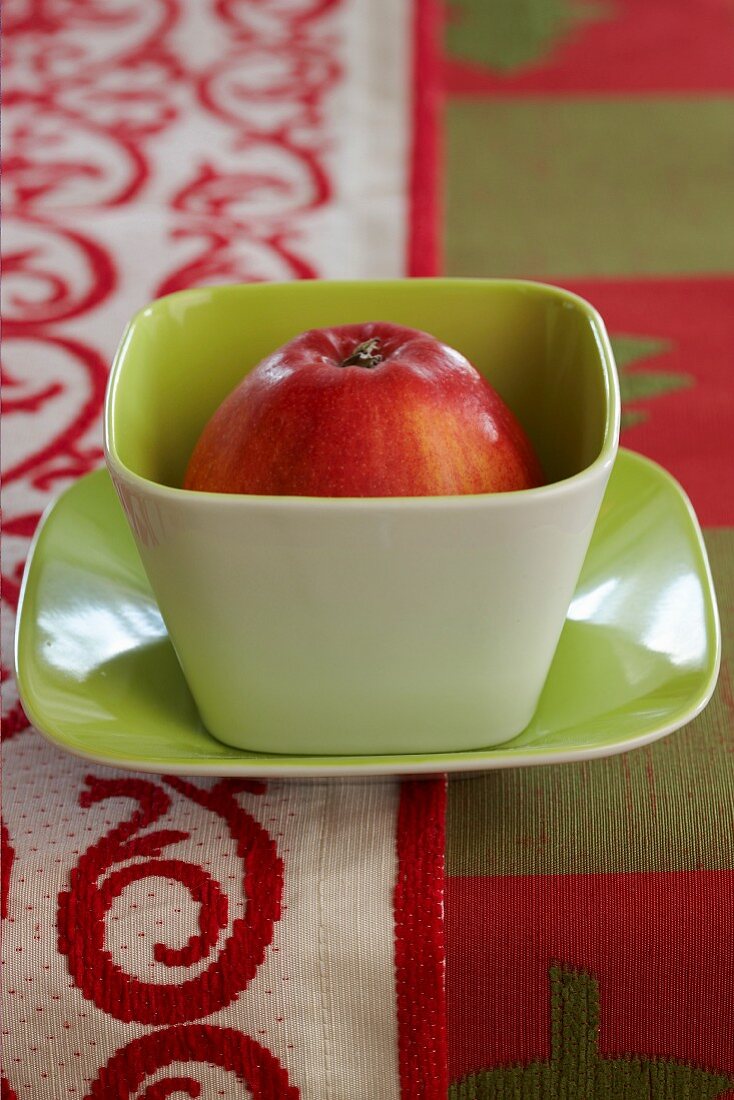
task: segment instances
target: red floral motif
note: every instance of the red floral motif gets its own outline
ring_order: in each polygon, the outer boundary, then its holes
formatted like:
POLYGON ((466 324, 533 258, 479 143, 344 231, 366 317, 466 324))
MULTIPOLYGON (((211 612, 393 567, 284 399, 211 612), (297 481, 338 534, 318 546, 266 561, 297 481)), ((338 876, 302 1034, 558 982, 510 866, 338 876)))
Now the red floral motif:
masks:
POLYGON ((105 948, 105 920, 114 900, 129 883, 154 876, 176 880, 187 888, 199 909, 198 931, 180 951, 156 943, 153 957, 165 966, 189 966, 209 955, 227 921, 227 899, 205 869, 174 858, 161 859, 162 851, 189 836, 184 831, 165 829, 140 834, 170 810, 171 796, 160 786, 147 780, 131 779, 104 780, 91 776, 79 802, 86 807, 106 799, 125 797, 137 801, 139 808, 84 853, 72 871, 69 891, 60 892, 58 903, 59 950, 67 956, 70 973, 83 994, 103 1010, 123 1020, 149 1024, 182 1022, 216 1012, 238 997, 261 964, 281 911, 283 868, 274 843, 265 830, 234 799, 237 791, 263 792, 262 784, 224 780, 207 790, 175 777, 167 777, 168 786, 225 820, 244 866, 242 893, 247 900, 246 917, 233 919, 231 933, 217 959, 198 975, 177 985, 148 983, 122 971, 105 948))
POLYGON ((233 1073, 238 1081, 246 1085, 253 1100, 298 1100, 301 1091, 289 1084, 287 1073, 274 1056, 249 1037, 233 1029, 202 1025, 189 1025, 160 1029, 132 1042, 117 1052, 100 1072, 84 1100, 129 1100, 139 1096, 140 1100, 163 1100, 177 1092, 184 1092, 193 1098, 200 1095, 202 1086, 192 1077, 180 1073, 151 1085, 141 1095, 138 1089, 147 1077, 173 1064, 194 1063, 219 1066, 233 1073))
POLYGON ((276 219, 309 210, 323 204, 330 194, 329 178, 312 152, 298 149, 284 141, 248 142, 238 158, 240 162, 236 170, 220 170, 210 164, 201 165, 197 174, 171 201, 172 208, 197 217, 227 217, 241 227, 252 221, 255 226, 260 218, 276 219))
POLYGON ((305 217, 333 199, 332 181, 326 166, 325 101, 340 73, 333 30, 313 21, 334 6, 337 0, 239 4, 225 0, 217 5, 217 14, 235 30, 236 49, 207 69, 194 84, 203 109, 235 130, 235 139, 229 149, 227 167, 210 160, 198 166, 193 176, 171 199, 171 208, 181 216, 171 235, 177 240, 206 238, 204 249, 168 274, 158 286, 159 295, 188 286, 227 281, 257 281, 316 277, 319 273, 303 253, 301 242, 305 217))
POLYGON ((53 105, 70 117, 92 124, 109 134, 133 144, 138 154, 140 149, 134 143, 164 130, 178 118, 178 109, 172 95, 172 82, 182 74, 175 59, 159 58, 143 55, 116 62, 115 66, 97 74, 92 82, 83 78, 67 81, 53 92, 53 105))
POLYGON ((178 16, 178 0, 30 0, 21 6, 20 12, 13 12, 6 34, 10 34, 10 61, 20 60, 17 51, 22 50, 23 68, 47 86, 75 79, 83 67, 87 81, 96 76, 96 67, 108 66, 114 58, 115 65, 128 57, 154 53, 175 24, 178 16))
POLYGON ((282 133, 298 126, 318 123, 320 102, 341 75, 341 68, 327 42, 294 46, 291 41, 276 44, 255 42, 219 62, 200 79, 198 90, 201 101, 205 107, 225 120, 241 126, 245 125, 256 135, 263 132, 259 117, 264 116, 263 107, 267 108, 268 128, 273 131, 273 110, 278 120, 275 127, 282 133))
POLYGON ((17 213, 41 213, 63 206, 64 210, 119 205, 131 201, 148 176, 147 162, 134 143, 119 135, 74 118, 46 103, 10 97, 6 102, 7 117, 5 147, 9 151, 3 159, 6 208, 17 213))
POLYGON ((296 278, 315 278, 318 274, 317 270, 288 246, 285 233, 277 233, 260 240, 254 240, 245 235, 240 236, 235 233, 221 232, 215 229, 198 231, 180 229, 176 235, 183 238, 202 239, 205 243, 203 248, 192 260, 168 275, 156 289, 156 297, 194 286, 216 285, 225 282, 247 282, 284 281, 296 278))
POLYGON ((281 25, 289 24, 295 29, 304 24, 321 18, 338 6, 341 0, 216 0, 216 11, 221 18, 246 34, 253 33, 253 26, 257 28, 260 20, 269 18, 281 25))
POLYGON ((4 259, 6 288, 4 305, 5 325, 10 330, 14 326, 55 322, 76 317, 102 302, 115 289, 116 271, 109 252, 90 238, 73 230, 48 223, 26 214, 22 217, 12 216, 8 220, 13 229, 13 250, 6 254, 4 259))
MULTIPOLYGON (((99 447, 83 447, 81 440, 96 422, 102 407, 107 377, 107 365, 103 358, 92 349, 77 341, 31 330, 27 337, 16 328, 18 341, 37 341, 50 352, 53 348, 66 358, 56 369, 81 371, 87 393, 80 407, 72 403, 68 411, 65 405, 54 405, 54 434, 30 453, 14 451, 11 464, 4 472, 5 483, 30 475, 33 486, 45 491, 58 479, 80 476, 98 464, 103 454, 99 447)), ((3 385, 6 392, 5 415, 30 411, 38 415, 45 405, 49 405, 66 394, 68 380, 64 377, 40 384, 34 377, 28 383, 6 369, 3 373, 3 385)), ((5 353, 12 345, 9 335, 5 342, 5 353)), ((74 390, 83 392, 82 387, 76 384, 74 390)), ((33 446, 33 437, 28 442, 33 446)))
MULTIPOLYGON (((54 382, 33 392, 17 394, 4 403, 4 413, 36 413, 49 401, 63 393, 63 388, 58 382, 54 382)), ((3 386, 12 388, 20 385, 19 381, 11 376, 9 372, 3 371, 3 386)))
POLYGON ((172 198, 171 207, 186 216, 186 222, 173 230, 175 239, 204 240, 204 247, 193 258, 166 276, 157 289, 158 296, 191 286, 231 282, 280 281, 296 278, 314 278, 319 273, 289 242, 296 232, 284 229, 284 222, 326 203, 331 195, 330 181, 322 165, 312 151, 299 149, 284 140, 249 141, 240 155, 237 170, 222 171, 211 164, 202 164, 193 179, 172 198))
MULTIPOLYGON (((196 8, 179 0, 10 0, 4 15, 6 102, 13 138, 6 166, 8 205, 5 305, 8 369, 5 393, 12 448, 6 449, 16 511, 4 530, 16 540, 30 538, 38 520, 38 494, 97 465, 102 452, 90 442, 101 412, 108 362, 97 349, 112 295, 130 290, 142 266, 129 250, 113 206, 136 218, 136 198, 152 204, 170 241, 147 273, 146 296, 158 282, 161 293, 203 283, 308 278, 323 274, 305 243, 313 213, 332 201, 330 95, 339 76, 339 25, 329 17, 342 0, 212 0, 205 13, 212 36, 194 57, 179 49, 196 8), (206 142, 181 162, 168 156, 185 131, 192 143, 204 134, 206 142), (183 113, 187 125, 157 140, 183 113)), ((236 798, 240 790, 257 796, 264 786, 226 781, 203 787, 181 779, 93 779, 79 800, 84 808, 123 797, 133 801, 127 816, 83 851, 58 898, 58 946, 75 986, 103 1013, 149 1029, 91 1071, 88 1100, 163 1100, 176 1094, 198 1096, 203 1092, 195 1066, 215 1065, 233 1075, 233 1089, 264 1100, 295 1100, 299 1094, 279 1062, 252 1039, 233 1030, 190 1022, 229 1006, 247 987, 267 954, 280 913, 284 871, 273 839, 236 798), (151 948, 159 984, 125 971, 105 948, 116 900, 145 880, 153 886, 164 878, 189 892, 191 919, 182 943, 171 936, 151 948), (235 880, 222 881, 183 848, 190 834, 161 820, 169 812, 177 824, 176 799, 194 801, 236 843, 235 880)), ((422 885, 401 878, 401 981, 440 979, 439 955, 411 970, 410 947, 422 885)), ((401 1072, 407 1093, 416 1079, 407 1016, 402 1025, 401 1072)), ((27 727, 19 702, 6 716, 6 736, 27 727)), ((403 870, 413 857, 403 814, 400 850, 403 870)), ((19 576, 10 576, 3 591, 10 607, 17 602, 19 576)), ((110 1020, 86 1021, 104 1036, 110 1020)), ((15 1100, 15 1093, 3 1079, 2 1100, 15 1100)), ((436 909, 432 892, 427 918, 433 928, 436 909)), ((427 822, 418 815, 415 826, 422 837, 427 822)), ((433 814, 441 802, 429 794, 433 814)))

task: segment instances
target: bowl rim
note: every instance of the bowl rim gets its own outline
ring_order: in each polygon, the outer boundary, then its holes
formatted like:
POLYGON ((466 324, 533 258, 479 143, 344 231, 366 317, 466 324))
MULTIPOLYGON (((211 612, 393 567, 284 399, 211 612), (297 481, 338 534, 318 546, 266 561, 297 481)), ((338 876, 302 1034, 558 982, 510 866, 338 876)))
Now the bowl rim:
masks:
POLYGON ((105 392, 103 426, 103 445, 105 462, 114 482, 122 482, 154 499, 171 503, 196 502, 197 507, 242 508, 243 504, 263 509, 326 510, 429 510, 433 508, 516 507, 534 498, 548 500, 572 491, 581 483, 608 476, 618 451, 621 419, 621 400, 618 374, 611 344, 602 315, 588 300, 563 288, 537 280, 440 276, 432 277, 346 280, 328 279, 293 280, 289 282, 227 283, 172 292, 144 305, 128 321, 114 356, 105 392), (223 493, 186 489, 161 483, 137 473, 121 460, 115 444, 114 411, 117 392, 129 344, 135 331, 144 319, 176 302, 244 292, 270 293, 286 287, 355 288, 379 288, 408 284, 419 286, 483 287, 533 292, 569 303, 584 314, 590 322, 599 353, 606 400, 606 420, 603 439, 598 455, 591 463, 570 477, 533 488, 497 493, 422 496, 340 497, 223 493))

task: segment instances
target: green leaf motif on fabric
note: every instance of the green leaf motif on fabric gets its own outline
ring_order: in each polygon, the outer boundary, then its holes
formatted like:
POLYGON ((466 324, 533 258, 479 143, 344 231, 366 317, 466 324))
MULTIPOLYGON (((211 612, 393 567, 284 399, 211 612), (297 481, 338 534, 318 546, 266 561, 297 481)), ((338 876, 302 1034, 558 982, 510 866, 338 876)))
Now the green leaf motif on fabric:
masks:
POLYGON ((559 43, 580 24, 610 18, 615 11, 608 1, 583 3, 578 0, 455 0, 449 0, 446 45, 449 54, 459 59, 480 64, 498 72, 509 74, 545 59, 559 43))
POLYGON ((642 1100, 715 1100, 734 1086, 734 1078, 665 1059, 648 1059, 635 1057, 604 1059, 599 1052, 600 1000, 598 983, 589 974, 552 966, 549 972, 551 1007, 551 1056, 548 1062, 535 1062, 523 1067, 491 1069, 470 1076, 452 1085, 449 1094, 451 1100, 642 1100))
POLYGON ((639 369, 636 364, 670 351, 673 344, 665 340, 635 336, 616 335, 610 337, 619 374, 622 403, 622 430, 645 421, 649 415, 649 409, 639 404, 665 394, 695 385, 695 377, 684 372, 655 371, 639 369))

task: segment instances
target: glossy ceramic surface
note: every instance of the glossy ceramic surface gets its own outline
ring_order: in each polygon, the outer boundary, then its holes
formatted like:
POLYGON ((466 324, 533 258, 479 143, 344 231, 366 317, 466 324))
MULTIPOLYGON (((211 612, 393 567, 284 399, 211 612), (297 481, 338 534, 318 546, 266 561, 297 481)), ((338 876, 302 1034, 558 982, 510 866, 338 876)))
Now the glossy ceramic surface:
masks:
POLYGON ((206 734, 181 671, 109 478, 103 470, 78 481, 50 510, 37 534, 25 576, 20 607, 16 652, 21 697, 32 721, 58 747, 95 762, 153 772, 204 775, 320 777, 480 770, 587 759, 628 750, 658 739, 689 721, 705 706, 715 686, 720 657, 719 623, 707 559, 696 518, 675 480, 650 461, 623 450, 618 455, 587 556, 537 712, 527 728, 511 742, 493 748, 445 754, 316 757, 249 753, 228 747, 206 734))
POLYGON ((603 322, 589 304, 559 289, 520 281, 399 280, 386 283, 299 282, 198 289, 158 300, 135 317, 113 366, 106 408, 107 461, 158 605, 205 727, 225 743, 253 751, 319 754, 458 751, 509 740, 527 725, 537 705, 586 552, 618 444, 619 406, 617 377, 603 322), (531 491, 446 497, 347 499, 257 496, 186 492, 178 487, 191 449, 209 413, 262 356, 305 328, 375 318, 429 330, 464 352, 493 382, 531 433, 551 483, 531 491))

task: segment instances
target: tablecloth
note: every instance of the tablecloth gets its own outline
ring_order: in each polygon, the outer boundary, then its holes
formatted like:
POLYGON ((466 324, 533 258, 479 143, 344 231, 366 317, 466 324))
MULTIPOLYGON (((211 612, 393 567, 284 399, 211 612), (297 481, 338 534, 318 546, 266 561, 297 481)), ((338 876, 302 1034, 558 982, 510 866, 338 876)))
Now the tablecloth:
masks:
POLYGON ((734 280, 731 219, 734 14, 726 0, 450 1, 442 13, 424 0, 9 0, 4 10, 3 843, 3 1098, 226 1096, 336 1098, 734 1098, 734 695, 731 684, 734 280), (100 409, 111 357, 126 321, 146 300, 182 287, 236 281, 440 273, 537 278, 580 292, 602 312, 612 336, 625 397, 623 443, 660 461, 681 481, 703 522, 721 610, 725 651, 717 692, 702 716, 654 745, 604 760, 417 780, 299 782, 189 779, 91 766, 52 747, 26 721, 12 681, 12 633, 23 563, 42 509, 101 461, 100 409))
POLYGON ((520 5, 458 0, 447 7, 445 269, 450 274, 498 273, 557 283, 586 297, 601 311, 612 339, 624 397, 621 444, 656 459, 682 483, 704 528, 723 623, 724 655, 717 693, 701 716, 657 743, 607 760, 487 774, 449 783, 446 832, 447 1008, 450 1076, 455 1097, 734 1097, 734 712, 731 680, 734 438, 734 255, 732 130, 734 126, 734 13, 727 3, 617 1, 612 4, 547 3, 520 5))
POLYGON ((12 682, 12 620, 25 553, 43 508, 71 482, 101 464, 101 407, 110 361, 128 318, 153 297, 192 285, 292 278, 401 276, 431 269, 436 237, 430 79, 422 74, 420 100, 413 91, 434 35, 429 8, 358 0, 44 2, 7 4, 5 12, 5 198, 4 644, 4 1097, 227 1095, 330 1097, 442 1095, 446 1079, 441 918, 444 786, 439 779, 415 791, 395 780, 365 785, 196 780, 106 770, 63 755, 28 727, 12 682), (419 116, 423 141, 413 141, 419 116))

